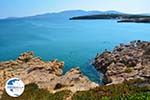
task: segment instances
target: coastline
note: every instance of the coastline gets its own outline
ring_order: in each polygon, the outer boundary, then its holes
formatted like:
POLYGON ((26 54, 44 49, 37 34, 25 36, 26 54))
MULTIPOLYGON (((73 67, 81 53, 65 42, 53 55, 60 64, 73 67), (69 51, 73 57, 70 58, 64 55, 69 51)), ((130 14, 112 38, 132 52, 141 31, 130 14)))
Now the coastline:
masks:
POLYGON ((99 85, 95 83, 90 81, 87 77, 82 74, 79 68, 73 68, 64 74, 63 73, 64 62, 56 60, 48 61, 44 61, 39 57, 35 57, 33 52, 24 52, 26 53, 22 53, 16 60, 12 61, 12 60, 10 61, 0 62, 0 85, 0 92, 5 90, 4 89, 5 83, 9 78, 13 77, 17 77, 21 79, 25 84, 25 85, 33 83, 37 84, 39 88, 48 90, 49 92, 53 93, 64 90, 69 90, 73 92, 73 93, 77 91, 83 91, 88 90, 92 88, 94 88, 98 86, 99 85))
MULTIPOLYGON (((8 98, 4 90, 4 84, 6 80, 12 77, 18 77, 22 79, 25 83, 26 87, 39 89, 40 92, 42 88, 42 91, 47 91, 44 95, 54 95, 58 96, 61 93, 63 93, 62 97, 60 96, 61 98, 65 96, 65 100, 87 100, 84 98, 95 98, 95 100, 106 97, 109 98, 114 98, 113 95, 119 96, 120 95, 127 95, 123 92, 125 87, 126 89, 127 94, 130 94, 129 99, 133 94, 137 94, 139 92, 146 93, 146 95, 149 95, 150 83, 149 79, 150 77, 150 69, 149 65, 150 61, 149 53, 150 49, 150 42, 137 40, 138 41, 133 41, 128 44, 120 44, 119 46, 115 47, 113 51, 112 52, 108 51, 107 50, 102 53, 97 55, 94 60, 93 63, 98 72, 102 72, 104 75, 103 79, 104 85, 99 85, 91 81, 85 76, 82 73, 79 68, 74 68, 67 72, 63 75, 63 71, 62 69, 65 63, 57 60, 47 61, 48 62, 42 61, 43 60, 39 57, 35 57, 33 52, 26 52, 20 55, 16 60, 12 61, 10 61, 0 62, 0 68, 1 68, 0 72, 1 76, 0 86, 0 91, 2 99, 3 100, 4 98, 8 98), (136 88, 131 91, 130 92, 130 88, 136 88), (110 95, 105 95, 104 91, 109 94, 110 95), (112 88, 112 94, 108 93, 110 92, 112 88), (95 95, 99 95, 96 99, 95 96, 95 95), (118 90, 121 86, 122 90, 118 90), (115 95, 114 91, 118 91, 115 95), (102 92, 102 94, 99 94, 99 92, 102 92), (89 95, 91 96, 86 96, 89 95)), ((30 94, 30 91, 26 92, 30 94)), ((57 99, 60 100, 62 99, 57 99)), ((110 100, 112 99, 107 99, 110 100)))
POLYGON ((108 85, 112 84, 116 84, 123 83, 123 82, 135 79, 149 80, 150 78, 150 52, 150 42, 137 40, 138 41, 132 41, 128 44, 121 44, 118 46, 116 46, 112 52, 105 50, 102 54, 98 54, 95 58, 94 62, 93 60, 93 65, 94 65, 96 69, 104 74, 103 80, 104 84, 108 85))

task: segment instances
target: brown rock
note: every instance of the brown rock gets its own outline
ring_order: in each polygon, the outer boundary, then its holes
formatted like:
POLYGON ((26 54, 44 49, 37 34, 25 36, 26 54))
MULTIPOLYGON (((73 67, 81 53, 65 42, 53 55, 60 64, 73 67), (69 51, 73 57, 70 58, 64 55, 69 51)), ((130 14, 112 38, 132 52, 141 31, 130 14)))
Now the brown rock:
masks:
POLYGON ((103 82, 106 84, 114 84, 121 83, 127 80, 134 79, 141 79, 150 80, 150 52, 149 54, 150 48, 150 42, 142 41, 132 41, 127 45, 121 44, 121 45, 116 47, 112 52, 108 52, 108 51, 96 56, 95 60, 94 60, 93 64, 97 70, 103 73, 104 75, 103 82))
POLYGON ((73 92, 79 91, 88 90, 97 86, 98 86, 97 84, 92 82, 85 76, 84 76, 78 68, 76 69, 72 69, 69 71, 64 75, 63 74, 62 75, 63 71, 64 62, 61 62, 57 60, 49 61, 44 62, 41 58, 37 57, 34 57, 34 53, 32 52, 27 52, 22 54, 16 59, 18 60, 14 61, 0 62, 0 94, 4 89, 4 87, 6 82, 9 78, 16 77, 22 79, 25 84, 34 83, 36 83, 39 87, 40 88, 46 89, 53 93, 63 90, 70 90, 73 92))

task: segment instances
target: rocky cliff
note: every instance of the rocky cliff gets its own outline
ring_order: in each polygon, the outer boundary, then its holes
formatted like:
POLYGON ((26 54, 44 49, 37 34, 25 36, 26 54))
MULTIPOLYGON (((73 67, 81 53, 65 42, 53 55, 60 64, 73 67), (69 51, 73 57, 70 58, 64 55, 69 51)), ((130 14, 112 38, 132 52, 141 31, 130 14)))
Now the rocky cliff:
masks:
POLYGON ((112 52, 106 50, 106 51, 101 54, 98 54, 95 59, 93 63, 96 69, 104 74, 103 81, 104 83, 108 85, 113 84, 124 83, 122 82, 128 81, 134 79, 150 80, 150 42, 143 41, 137 40, 139 41, 133 41, 128 44, 121 44, 115 48, 112 52))
POLYGON ((51 92, 54 93, 58 91, 65 90, 69 90, 73 92, 80 91, 88 90, 97 86, 99 86, 95 83, 90 81, 87 77, 83 75, 79 69, 80 68, 76 68, 72 69, 63 75, 63 71, 62 69, 64 65, 64 62, 62 62, 55 60, 47 62, 43 61, 42 59, 38 57, 34 57, 34 53, 32 52, 27 52, 22 54, 14 61, 12 61, 0 62, 0 94, 2 94, 2 92, 4 89, 5 83, 9 78, 16 77, 20 78, 26 84, 35 83, 40 87, 38 88, 46 89, 51 92))

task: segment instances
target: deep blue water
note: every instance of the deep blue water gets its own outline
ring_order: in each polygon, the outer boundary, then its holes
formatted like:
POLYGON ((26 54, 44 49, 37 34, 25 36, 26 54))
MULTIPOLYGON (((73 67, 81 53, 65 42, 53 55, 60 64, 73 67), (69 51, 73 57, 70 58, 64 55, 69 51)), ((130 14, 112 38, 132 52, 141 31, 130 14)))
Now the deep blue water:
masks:
POLYGON ((150 41, 150 24, 134 23, 118 23, 114 20, 73 20, 29 20, 25 19, 23 20, 1 20, 0 23, 0 61, 15 59, 19 56, 20 53, 27 51, 34 51, 36 55, 42 57, 44 61, 45 60, 51 60, 57 58, 58 60, 62 60, 65 61, 65 65, 64 70, 65 72, 71 68, 74 67, 79 66, 84 74, 88 76, 92 81, 99 82, 99 75, 96 71, 90 64, 92 60, 96 55, 96 54, 101 52, 105 50, 106 49, 112 50, 114 47, 120 43, 127 43, 130 41, 139 39, 141 40, 145 40, 150 41))

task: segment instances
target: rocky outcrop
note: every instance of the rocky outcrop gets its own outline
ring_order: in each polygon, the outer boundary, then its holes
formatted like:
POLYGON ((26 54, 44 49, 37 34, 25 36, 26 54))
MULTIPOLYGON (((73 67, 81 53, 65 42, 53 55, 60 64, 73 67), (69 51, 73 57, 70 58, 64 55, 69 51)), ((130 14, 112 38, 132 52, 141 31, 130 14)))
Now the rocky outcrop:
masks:
POLYGON ((34 57, 34 53, 32 52, 27 52, 22 54, 14 61, 12 61, 0 62, 0 91, 1 93, 4 89, 5 82, 10 78, 15 77, 22 79, 25 84, 36 83, 39 87, 40 88, 46 89, 53 93, 58 91, 65 90, 70 90, 73 92, 79 91, 88 90, 97 86, 98 86, 97 84, 90 81, 87 77, 83 75, 79 69, 80 68, 76 68, 72 69, 65 74, 63 76, 63 71, 62 69, 64 65, 64 62, 62 62, 55 60, 47 62, 38 57, 34 57))
POLYGON ((104 84, 110 85, 111 84, 116 84, 124 82, 130 80, 135 79, 150 80, 150 42, 143 41, 137 40, 139 41, 133 41, 126 45, 124 44, 120 44, 120 46, 115 47, 115 49, 111 52, 107 51, 107 50, 101 54, 98 54, 95 59, 93 63, 96 69, 104 74, 103 80, 104 84))

